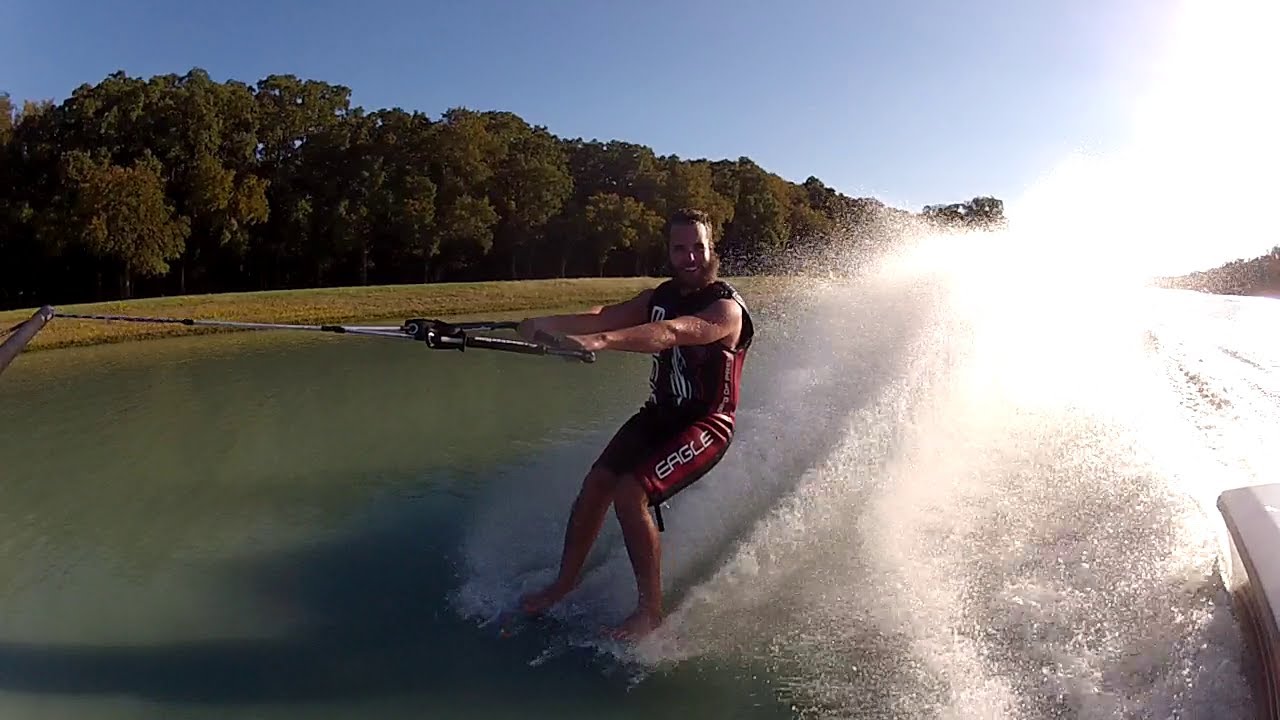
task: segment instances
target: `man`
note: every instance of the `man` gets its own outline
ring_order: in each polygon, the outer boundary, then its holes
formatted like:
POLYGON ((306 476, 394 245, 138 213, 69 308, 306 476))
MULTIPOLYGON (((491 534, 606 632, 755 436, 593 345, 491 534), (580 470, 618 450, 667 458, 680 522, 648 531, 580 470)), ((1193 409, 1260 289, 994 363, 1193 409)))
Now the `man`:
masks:
POLYGON ((638 600, 636 609, 613 633, 616 638, 637 637, 654 630, 662 619, 659 534, 648 511, 706 474, 724 457, 732 439, 743 363, 755 331, 744 302, 735 289, 719 279, 709 216, 699 210, 681 210, 668 219, 667 230, 671 279, 624 302, 582 313, 526 319, 518 329, 526 339, 548 338, 564 346, 594 351, 609 350, 654 354, 649 399, 640 410, 623 424, 588 472, 571 510, 558 577, 544 589, 520 598, 522 611, 537 615, 572 591, 610 505, 614 506, 637 582, 638 600))

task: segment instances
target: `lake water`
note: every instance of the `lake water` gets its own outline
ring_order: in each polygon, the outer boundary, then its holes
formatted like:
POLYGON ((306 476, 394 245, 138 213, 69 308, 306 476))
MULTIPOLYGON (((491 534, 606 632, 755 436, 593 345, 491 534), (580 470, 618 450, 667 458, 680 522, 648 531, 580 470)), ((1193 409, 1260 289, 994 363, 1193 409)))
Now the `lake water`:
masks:
POLYGON ((1203 480, 1200 469, 1227 467, 1243 445, 1225 448, 1201 432, 1213 403, 1162 375, 1177 359, 1150 341, 1163 325, 1150 312, 1091 343, 1041 344, 1063 336, 958 308, 953 291, 926 281, 825 287, 758 309, 759 340, 748 363, 739 438, 717 471, 671 501, 663 536, 667 623, 634 648, 602 641, 594 629, 629 612, 635 589, 615 520, 610 516, 581 586, 551 621, 504 638, 492 621, 517 595, 554 574, 569 504, 592 458, 647 392, 648 357, 606 353, 593 365, 483 351, 452 353, 376 339, 260 333, 194 337, 23 355, 0 380, 0 716, 30 718, 523 718, 1060 717, 1248 716, 1249 698, 1240 670, 1241 639, 1213 568, 1220 543, 1211 497, 1243 473, 1203 480))

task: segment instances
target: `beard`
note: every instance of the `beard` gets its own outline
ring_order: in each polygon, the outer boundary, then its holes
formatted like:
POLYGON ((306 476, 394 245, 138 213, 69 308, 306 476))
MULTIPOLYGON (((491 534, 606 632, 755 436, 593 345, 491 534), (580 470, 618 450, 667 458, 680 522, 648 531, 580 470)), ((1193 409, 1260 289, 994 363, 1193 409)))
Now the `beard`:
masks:
POLYGON ((718 279, 719 257, 713 252, 710 256, 707 264, 698 270, 691 272, 671 267, 671 277, 684 288, 697 289, 705 286, 718 279))

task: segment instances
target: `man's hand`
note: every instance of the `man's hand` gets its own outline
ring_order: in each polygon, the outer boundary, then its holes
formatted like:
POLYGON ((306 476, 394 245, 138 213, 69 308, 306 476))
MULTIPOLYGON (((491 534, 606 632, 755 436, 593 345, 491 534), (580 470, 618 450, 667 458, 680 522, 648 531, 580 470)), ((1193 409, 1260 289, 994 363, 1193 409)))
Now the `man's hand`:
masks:
POLYGON ((537 342, 536 336, 539 331, 544 330, 543 323, 544 318, 536 317, 523 319, 517 327, 517 333, 524 339, 531 342, 537 342))
POLYGON ((595 352, 604 349, 606 345, 602 332, 583 335, 569 335, 557 336, 560 346, 567 349, 595 352))
POLYGON ((528 341, 568 350, 588 350, 592 351, 600 349, 600 344, 589 339, 599 334, 579 335, 564 334, 553 329, 555 324, 545 317, 526 318, 520 322, 517 328, 517 333, 528 341))

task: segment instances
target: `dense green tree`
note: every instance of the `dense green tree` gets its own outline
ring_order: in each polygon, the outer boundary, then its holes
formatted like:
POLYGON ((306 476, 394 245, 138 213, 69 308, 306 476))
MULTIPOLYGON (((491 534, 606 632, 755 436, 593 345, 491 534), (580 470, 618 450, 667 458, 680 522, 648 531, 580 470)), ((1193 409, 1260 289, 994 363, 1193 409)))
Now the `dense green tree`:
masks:
POLYGON ((7 144, 11 138, 15 119, 16 110, 8 93, 0 92, 0 143, 7 144))
POLYGON ((787 197, 781 196, 779 184, 774 182, 775 178, 747 158, 739 158, 736 176, 737 194, 733 218, 725 232, 725 249, 730 253, 754 261, 785 249, 788 232, 786 221, 788 212, 787 197))
POLYGON ((636 275, 644 274, 644 259, 649 256, 649 248, 659 244, 664 223, 663 218, 633 197, 613 193, 599 192, 590 198, 585 211, 588 243, 591 251, 589 255, 597 260, 597 273, 603 277, 605 265, 614 251, 630 250, 636 260, 636 275))
POLYGON ((148 153, 125 168, 91 156, 81 151, 74 151, 67 156, 67 177, 74 187, 75 200, 71 213, 79 240, 90 255, 102 261, 102 268, 114 270, 118 277, 121 296, 127 298, 132 296, 132 280, 135 275, 160 275, 168 270, 169 262, 180 256, 189 231, 187 219, 176 216, 165 195, 161 163, 148 153))
POLYGON ((532 127, 512 113, 493 113, 488 116, 490 134, 502 145, 493 163, 493 173, 488 191, 489 200, 499 219, 495 231, 494 261, 491 265, 493 275, 502 276, 504 267, 512 279, 520 278, 521 260, 526 269, 531 265, 533 256, 541 250, 539 244, 544 241, 547 224, 563 207, 573 190, 573 181, 562 145, 545 128, 532 127))

